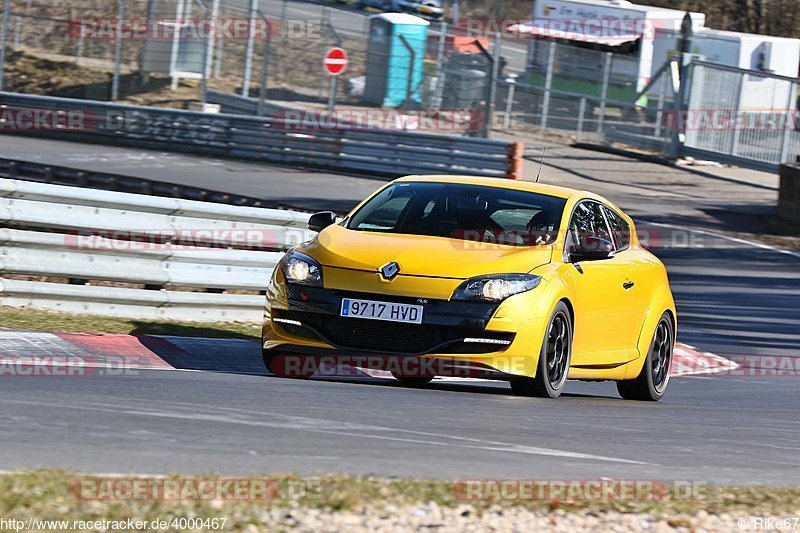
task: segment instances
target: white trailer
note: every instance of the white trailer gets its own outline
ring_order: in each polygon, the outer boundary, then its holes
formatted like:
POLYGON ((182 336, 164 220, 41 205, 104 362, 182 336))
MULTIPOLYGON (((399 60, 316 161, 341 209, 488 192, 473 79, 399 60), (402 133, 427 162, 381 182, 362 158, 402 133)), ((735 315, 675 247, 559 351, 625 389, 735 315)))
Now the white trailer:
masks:
MULTIPOLYGON (((741 89, 738 93, 739 107, 746 111, 769 111, 786 108, 788 100, 793 96, 789 94, 790 88, 785 82, 769 77, 775 75, 797 78, 800 65, 800 39, 795 39, 701 28, 692 36, 690 52, 693 58, 712 63, 752 71, 753 75, 744 77, 741 89), (766 76, 759 76, 755 73, 762 73, 766 76)), ((670 59, 678 58, 679 32, 660 28, 656 33, 653 61, 653 73, 670 59)), ((654 86, 648 95, 654 96, 658 89, 654 86)))
MULTIPOLYGON (((685 11, 633 4, 625 0, 537 0, 534 7, 533 20, 518 27, 519 32, 546 38, 553 38, 568 44, 573 43, 578 47, 587 43, 602 47, 607 51, 619 53, 634 62, 626 68, 633 71, 636 91, 641 91, 647 84, 654 69, 653 57, 656 32, 659 28, 678 31, 685 15, 685 11), (639 41, 633 52, 621 52, 623 45, 639 41)), ((705 14, 692 12, 690 16, 693 28, 700 29, 705 23, 705 14)), ((596 69, 598 65, 587 65, 586 70, 596 69)), ((580 64, 573 67, 581 68, 580 64)))

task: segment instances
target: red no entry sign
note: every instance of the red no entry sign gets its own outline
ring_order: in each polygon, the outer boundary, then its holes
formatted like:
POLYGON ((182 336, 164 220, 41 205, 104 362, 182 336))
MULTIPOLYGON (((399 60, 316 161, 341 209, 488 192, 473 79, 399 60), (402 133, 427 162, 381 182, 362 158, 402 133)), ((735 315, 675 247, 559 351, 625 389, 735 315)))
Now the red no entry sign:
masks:
POLYGON ((338 47, 334 47, 326 52, 323 62, 323 67, 326 73, 333 76, 337 76, 344 72, 348 62, 346 51, 338 47))

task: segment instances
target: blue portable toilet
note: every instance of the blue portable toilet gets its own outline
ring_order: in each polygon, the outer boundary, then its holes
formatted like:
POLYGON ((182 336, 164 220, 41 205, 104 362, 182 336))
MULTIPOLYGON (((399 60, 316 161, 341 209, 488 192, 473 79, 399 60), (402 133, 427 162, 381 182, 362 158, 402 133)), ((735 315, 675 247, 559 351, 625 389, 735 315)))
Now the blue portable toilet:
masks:
POLYGON ((427 38, 429 22, 419 17, 403 13, 385 13, 370 17, 370 27, 367 52, 366 78, 363 98, 365 102, 387 107, 419 107, 421 103, 421 87, 423 80, 423 69, 427 46, 427 38), (408 45, 404 44, 403 37, 408 45))

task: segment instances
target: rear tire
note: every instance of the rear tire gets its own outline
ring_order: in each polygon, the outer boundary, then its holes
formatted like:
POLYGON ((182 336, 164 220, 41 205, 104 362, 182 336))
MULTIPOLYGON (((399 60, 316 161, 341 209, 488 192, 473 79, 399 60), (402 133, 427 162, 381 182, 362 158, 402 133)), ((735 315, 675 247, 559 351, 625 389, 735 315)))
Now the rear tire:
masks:
POLYGON ((617 388, 620 395, 623 399, 641 401, 657 401, 661 399, 666 391, 669 380, 669 376, 675 340, 674 329, 669 313, 665 312, 661 317, 654 333, 648 353, 639 376, 634 379, 617 382, 617 388))
POLYGON ((572 337, 572 325, 568 308, 564 302, 559 302, 556 306, 550 319, 540 351, 536 374, 535 378, 523 377, 513 378, 510 383, 513 392, 518 395, 548 398, 557 398, 563 392, 567 379, 571 357, 572 337))
POLYGON ((270 350, 262 348, 262 359, 267 370, 274 375, 279 377, 299 379, 307 379, 313 376, 318 368, 316 359, 312 356, 306 356, 277 352, 273 349, 270 350))

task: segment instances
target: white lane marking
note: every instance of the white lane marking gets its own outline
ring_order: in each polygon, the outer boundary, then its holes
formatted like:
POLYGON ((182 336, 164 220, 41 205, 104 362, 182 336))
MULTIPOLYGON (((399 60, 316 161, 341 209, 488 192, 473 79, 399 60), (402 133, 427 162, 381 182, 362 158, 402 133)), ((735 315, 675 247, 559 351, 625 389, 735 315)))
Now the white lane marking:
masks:
MULTIPOLYGON (((232 419, 230 415, 221 415, 133 409, 122 406, 118 408, 56 403, 13 400, 0 400, 0 403, 11 403, 102 412, 184 420, 194 420, 280 429, 288 429, 318 433, 440 446, 457 446, 462 448, 525 454, 538 455, 642 465, 650 465, 650 463, 614 457, 545 448, 426 432, 357 423, 352 423, 270 413, 273 418, 284 418, 286 422, 263 420, 232 419), (406 433, 426 438, 408 438, 359 432, 406 433), (431 440, 436 438, 445 440, 431 440)), ((236 410, 248 414, 258 415, 255 412, 236 410)), ((197 405, 191 405, 191 409, 197 409, 197 405)))
POLYGON ((783 254, 795 257, 800 259, 800 252, 797 252, 776 247, 759 242, 730 236, 707 230, 684 227, 666 223, 650 222, 643 218, 640 218, 643 224, 657 226, 703 234, 730 241, 783 254))

